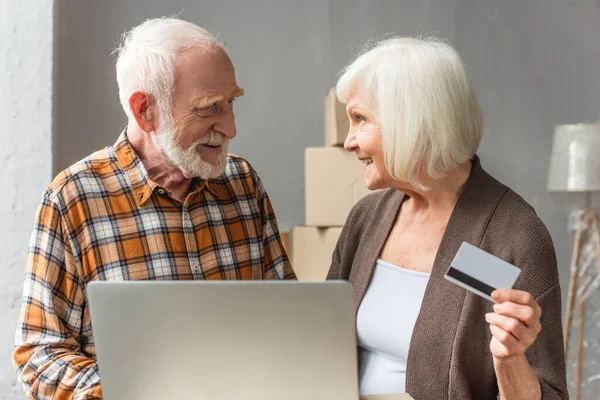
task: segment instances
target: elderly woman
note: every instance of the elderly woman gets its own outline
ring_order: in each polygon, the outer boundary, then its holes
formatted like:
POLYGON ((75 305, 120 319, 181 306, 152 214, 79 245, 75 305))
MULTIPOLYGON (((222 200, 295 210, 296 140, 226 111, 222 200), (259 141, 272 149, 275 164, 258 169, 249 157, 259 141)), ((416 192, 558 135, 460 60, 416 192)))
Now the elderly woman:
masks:
POLYGON ((447 44, 434 40, 395 38, 380 43, 361 55, 346 68, 336 87, 340 100, 346 103, 351 125, 344 147, 364 163, 364 178, 369 189, 383 189, 364 198, 351 211, 334 252, 328 279, 346 279, 352 283, 356 292, 360 377, 361 394, 407 392, 417 399, 496 399, 499 393, 502 399, 566 399, 567 395, 561 326, 561 298, 554 249, 549 234, 531 206, 513 191, 490 176, 483 168, 476 154, 482 134, 482 116, 459 54, 447 44), (522 271, 513 289, 499 289, 492 293, 494 304, 445 280, 444 275, 462 242, 468 242, 519 267, 522 271))

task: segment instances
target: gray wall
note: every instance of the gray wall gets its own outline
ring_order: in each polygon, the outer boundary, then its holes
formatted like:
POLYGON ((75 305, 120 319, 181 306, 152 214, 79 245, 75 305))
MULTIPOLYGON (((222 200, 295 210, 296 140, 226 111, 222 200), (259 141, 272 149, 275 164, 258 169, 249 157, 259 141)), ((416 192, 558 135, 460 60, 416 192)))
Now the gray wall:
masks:
POLYGON ((247 158, 257 170, 264 182, 274 204, 280 224, 284 226, 301 225, 304 220, 304 147, 322 146, 324 142, 323 99, 329 88, 334 85, 337 74, 368 39, 392 32, 414 34, 421 32, 437 32, 452 38, 454 34, 453 5, 447 1, 359 1, 329 0, 283 1, 279 0, 167 2, 160 0, 137 1, 133 0, 77 1, 57 0, 57 26, 55 114, 55 128, 54 168, 56 173, 95 150, 114 142, 126 123, 118 98, 111 51, 117 44, 121 33, 147 18, 182 12, 181 17, 201 25, 229 44, 229 52, 236 68, 238 82, 248 93, 236 103, 236 118, 238 134, 230 150, 247 158))
POLYGON ((409 35, 435 33, 449 38, 463 55, 484 109, 486 129, 481 151, 484 166, 500 179, 515 189, 537 208, 555 239, 561 265, 567 265, 570 249, 570 235, 565 229, 567 199, 560 195, 549 195, 545 189, 545 178, 554 124, 598 119, 599 75, 593 73, 600 60, 598 53, 598 11, 593 0, 510 1, 476 0, 385 1, 329 0, 284 1, 274 0, 168 3, 161 0, 148 0, 139 8, 137 0, 107 0, 103 2, 58 0, 57 22, 54 167, 56 172, 97 149, 114 142, 126 122, 118 100, 111 53, 121 33, 146 18, 182 12, 181 17, 202 25, 228 43, 239 81, 248 94, 236 103, 238 134, 230 149, 247 158, 259 172, 271 196, 281 225, 288 226, 303 224, 303 151, 306 146, 323 146, 323 96, 335 82, 337 74, 368 40, 392 33, 409 35))
POLYGON ((248 94, 236 104, 238 135, 231 150, 246 157, 259 172, 271 196, 281 225, 289 226, 302 224, 304 218, 303 199, 303 151, 305 147, 323 145, 323 96, 334 83, 337 74, 367 40, 390 33, 402 34, 435 33, 448 37, 464 57, 483 107, 486 129, 480 153, 484 167, 502 181, 512 187, 534 206, 548 227, 556 245, 562 283, 566 287, 572 240, 567 228, 567 212, 578 197, 548 193, 544 189, 554 124, 598 120, 600 113, 600 0, 426 0, 378 1, 310 0, 299 1, 265 0, 248 1, 236 0, 183 2, 158 0, 106 0, 102 2, 57 0, 57 24, 54 168, 56 172, 93 151, 113 142, 126 123, 119 105, 110 51, 116 46, 119 34, 144 19, 183 11, 180 17, 202 25, 228 43, 240 84, 248 94))
MULTIPOLYGON (((499 179, 509 185, 533 205, 546 224, 555 242, 564 296, 567 285, 572 239, 567 229, 567 214, 574 203, 583 203, 580 196, 547 193, 545 187, 548 162, 552 144, 553 125, 600 120, 600 8, 596 0, 524 0, 458 0, 456 10, 456 43, 464 58, 472 78, 484 112, 486 130, 480 154, 484 165, 499 179)), ((584 399, 598 398, 600 349, 599 336, 600 296, 597 291, 595 297, 588 307, 588 321, 586 355, 586 377, 596 376, 596 380, 587 384, 584 399)))

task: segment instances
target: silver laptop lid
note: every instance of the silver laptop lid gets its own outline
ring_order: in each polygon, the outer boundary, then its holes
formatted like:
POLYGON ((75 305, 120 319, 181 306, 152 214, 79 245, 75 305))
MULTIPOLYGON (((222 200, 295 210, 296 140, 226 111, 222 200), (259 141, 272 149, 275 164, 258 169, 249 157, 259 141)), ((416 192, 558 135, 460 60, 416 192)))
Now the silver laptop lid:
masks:
POLYGON ((103 394, 107 400, 135 399, 278 400, 312 399, 345 400, 358 398, 354 294, 348 282, 313 282, 224 281, 220 282, 192 281, 128 281, 124 282, 92 282, 87 289, 103 394))

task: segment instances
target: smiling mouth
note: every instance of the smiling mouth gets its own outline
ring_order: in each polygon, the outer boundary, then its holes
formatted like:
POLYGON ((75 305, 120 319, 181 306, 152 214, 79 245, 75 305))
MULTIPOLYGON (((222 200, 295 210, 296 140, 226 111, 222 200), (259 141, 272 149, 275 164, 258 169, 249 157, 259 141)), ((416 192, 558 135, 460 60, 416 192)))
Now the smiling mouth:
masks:
POLYGON ((364 165, 371 165, 369 164, 373 163, 373 159, 372 158, 369 158, 361 160, 362 161, 364 165))

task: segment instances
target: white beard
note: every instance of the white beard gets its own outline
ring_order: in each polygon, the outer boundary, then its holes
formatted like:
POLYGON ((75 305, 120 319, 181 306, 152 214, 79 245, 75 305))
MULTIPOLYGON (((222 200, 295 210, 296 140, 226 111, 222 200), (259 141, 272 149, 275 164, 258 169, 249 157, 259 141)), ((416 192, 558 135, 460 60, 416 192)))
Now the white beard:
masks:
POLYGON ((186 149, 182 149, 178 147, 174 139, 176 131, 176 127, 173 118, 170 117, 165 120, 163 120, 153 136, 153 141, 158 150, 175 166, 180 169, 186 178, 214 179, 224 174, 226 168, 227 156, 228 142, 223 135, 213 131, 199 138, 186 149), (197 150, 198 145, 222 145, 222 151, 215 164, 204 160, 197 150))

